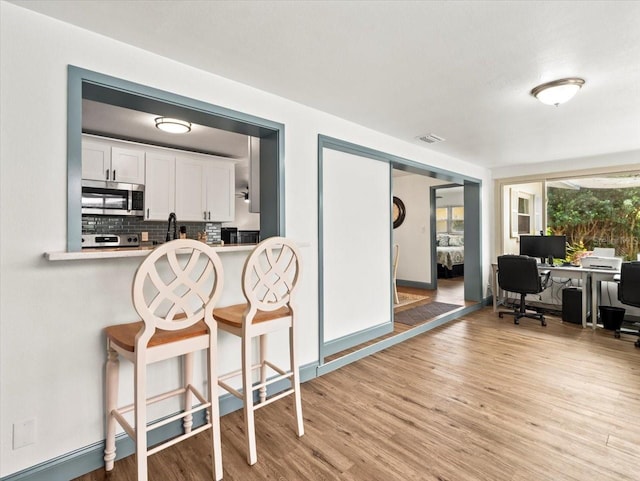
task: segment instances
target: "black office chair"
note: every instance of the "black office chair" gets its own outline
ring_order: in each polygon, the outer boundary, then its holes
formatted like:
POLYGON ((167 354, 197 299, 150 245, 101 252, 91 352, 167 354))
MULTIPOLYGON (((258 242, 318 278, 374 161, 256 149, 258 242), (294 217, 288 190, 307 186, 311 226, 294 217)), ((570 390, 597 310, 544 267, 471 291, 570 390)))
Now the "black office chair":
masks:
POLYGON ((498 257, 498 283, 501 289, 511 292, 521 294, 519 306, 512 311, 499 311, 499 317, 502 318, 504 314, 514 315, 514 323, 519 324, 520 318, 525 317, 540 320, 542 326, 547 326, 543 314, 528 312, 527 313, 525 303, 526 294, 536 294, 542 292, 547 286, 549 279, 550 271, 539 272, 535 258, 522 255, 503 255, 498 257))
MULTIPOLYGON (((620 278, 618 286, 618 300, 623 304, 635 307, 640 307, 640 261, 622 263, 621 268, 620 278)), ((640 336, 640 329, 636 330, 630 330, 624 329, 624 332, 636 334, 640 336)), ((617 329, 615 334, 617 338, 620 336, 621 329, 617 329)), ((635 347, 640 347, 640 337, 635 343, 635 347)))

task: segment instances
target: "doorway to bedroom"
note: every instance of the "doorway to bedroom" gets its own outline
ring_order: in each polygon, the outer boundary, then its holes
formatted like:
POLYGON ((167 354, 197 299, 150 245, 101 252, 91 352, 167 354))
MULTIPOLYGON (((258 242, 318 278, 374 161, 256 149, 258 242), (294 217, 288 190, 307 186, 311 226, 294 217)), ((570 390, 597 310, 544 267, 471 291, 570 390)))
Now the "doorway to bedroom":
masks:
POLYGON ((434 246, 437 265, 437 272, 436 281, 443 279, 464 278, 464 197, 463 187, 458 185, 435 186, 435 226, 436 241, 434 246))
POLYGON ((397 294, 394 299, 395 327, 412 326, 416 323, 456 309, 465 305, 464 264, 464 185, 415 172, 393 168, 394 227, 393 232, 394 257, 397 249, 397 262, 394 262, 395 282, 397 294), (438 242, 442 247, 436 246, 438 242))

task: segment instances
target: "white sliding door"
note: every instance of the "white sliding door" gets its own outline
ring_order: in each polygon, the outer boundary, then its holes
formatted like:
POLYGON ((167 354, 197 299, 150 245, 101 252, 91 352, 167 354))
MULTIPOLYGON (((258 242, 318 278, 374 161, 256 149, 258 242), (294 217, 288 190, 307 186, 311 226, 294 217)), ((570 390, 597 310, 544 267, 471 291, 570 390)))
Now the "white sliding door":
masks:
MULTIPOLYGON (((385 162, 324 147, 322 166, 322 239, 323 261, 322 265, 323 295, 323 342, 344 347, 350 342, 354 345, 364 340, 384 324, 391 325, 390 218, 390 165, 385 162)), ((328 348, 325 353, 339 350, 328 348)))

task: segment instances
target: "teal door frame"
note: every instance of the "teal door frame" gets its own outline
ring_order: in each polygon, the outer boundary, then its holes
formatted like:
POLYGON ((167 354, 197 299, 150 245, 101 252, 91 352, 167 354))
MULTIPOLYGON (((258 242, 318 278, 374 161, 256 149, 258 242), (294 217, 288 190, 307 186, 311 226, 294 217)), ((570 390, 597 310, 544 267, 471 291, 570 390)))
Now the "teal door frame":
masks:
MULTIPOLYGON (((324 322, 323 253, 324 249, 323 238, 323 149, 331 149, 388 163, 390 167, 389 172, 390 192, 393 197, 392 168, 416 174, 439 179, 450 183, 464 186, 465 222, 465 300, 480 302, 482 298, 481 233, 480 217, 481 213, 481 192, 482 180, 442 169, 342 140, 319 134, 318 139, 318 262, 319 348, 319 365, 323 366, 326 357, 336 352, 337 347, 343 350, 371 339, 380 335, 389 329, 385 325, 352 335, 348 339, 324 342, 324 322)), ((393 234, 391 224, 389 228, 390 244, 390 267, 392 270, 393 246, 393 234)), ((435 194, 432 190, 431 224, 435 226, 435 194)), ((389 198, 389 208, 391 209, 393 199, 389 198)), ((433 241, 435 244, 435 227, 433 231, 433 241)), ((393 303, 390 315, 393 320, 393 303)), ((432 259, 432 267, 436 260, 432 259)))

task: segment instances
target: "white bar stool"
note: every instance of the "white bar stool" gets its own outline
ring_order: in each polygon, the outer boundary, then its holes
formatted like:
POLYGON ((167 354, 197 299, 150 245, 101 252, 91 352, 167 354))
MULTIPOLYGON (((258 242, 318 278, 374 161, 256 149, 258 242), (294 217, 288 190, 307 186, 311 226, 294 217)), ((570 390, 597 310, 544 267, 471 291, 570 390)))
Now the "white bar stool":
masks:
POLYGON ((243 271, 242 287, 247 303, 214 309, 213 314, 220 329, 240 337, 242 344, 242 369, 219 377, 219 385, 232 394, 243 400, 248 464, 253 465, 257 460, 254 411, 288 395, 293 394, 298 436, 302 436, 304 432, 300 392, 299 371, 295 350, 295 326, 296 312, 293 293, 301 275, 300 254, 295 244, 289 240, 281 237, 271 237, 259 243, 246 260, 243 271), (267 334, 282 329, 289 329, 289 370, 282 369, 266 359, 267 334), (288 378, 291 387, 267 398, 267 386, 288 378), (253 365, 252 354, 252 340, 255 336, 259 338, 259 363, 253 365), (242 375, 242 392, 235 389, 224 381, 238 375, 242 375), (253 374, 254 370, 259 370, 259 384, 253 384, 253 374), (276 375, 267 380, 268 369, 275 371, 276 375), (258 403, 254 404, 254 391, 258 391, 258 403))
POLYGON ((106 472, 113 470, 116 453, 115 439, 116 421, 120 424, 128 435, 136 441, 137 481, 146 481, 148 477, 147 457, 178 442, 208 429, 212 432, 213 475, 216 480, 221 480, 223 475, 221 454, 217 378, 215 367, 217 334, 217 327, 212 315, 214 305, 221 293, 223 280, 222 262, 216 252, 204 243, 189 238, 166 243, 152 251, 136 270, 132 290, 133 304, 142 321, 106 327, 108 359, 106 365, 106 442, 104 459, 106 472), (183 355, 184 377, 183 387, 147 399, 146 388, 147 365, 183 355), (134 364, 134 404, 118 408, 118 395, 119 355, 134 364), (182 412, 147 425, 147 405, 167 399, 174 396, 181 396, 185 405, 182 412), (192 385, 193 352, 207 349, 208 400, 192 385), (148 449, 147 432, 179 419, 183 420, 184 434, 148 449), (193 430, 193 413, 207 409, 207 419, 204 425, 193 430), (126 420, 125 414, 134 411, 134 427, 126 420), (199 401, 199 405, 193 406, 192 395, 199 401))

